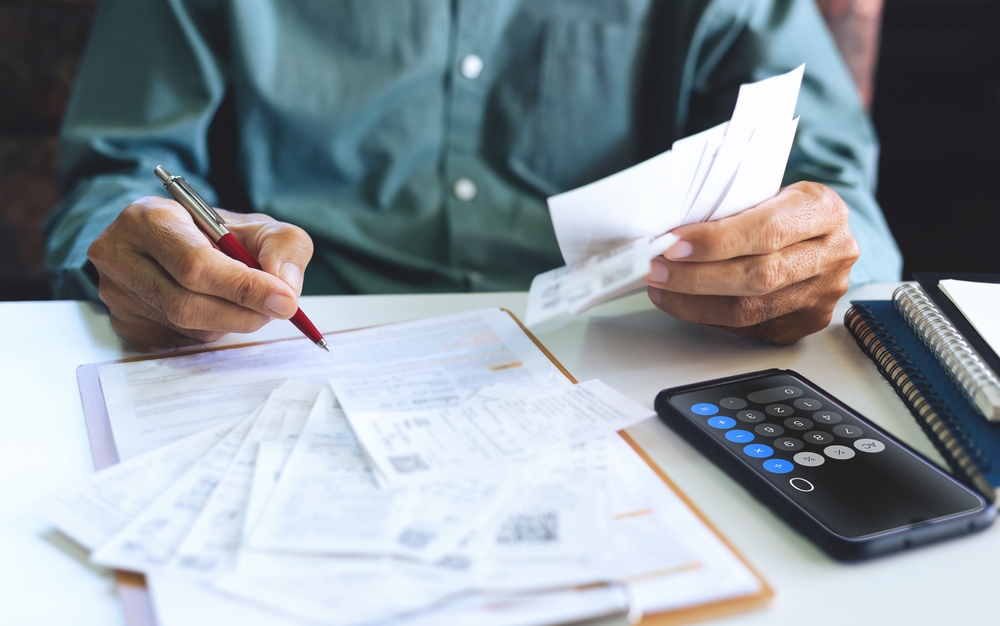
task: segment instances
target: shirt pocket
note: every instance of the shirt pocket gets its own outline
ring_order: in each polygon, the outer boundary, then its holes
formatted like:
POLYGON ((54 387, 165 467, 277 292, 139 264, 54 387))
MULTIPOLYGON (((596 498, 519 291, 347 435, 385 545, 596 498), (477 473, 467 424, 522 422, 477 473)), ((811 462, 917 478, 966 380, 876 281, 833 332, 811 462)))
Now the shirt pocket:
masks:
POLYGON ((635 78, 638 71, 638 42, 640 29, 626 24, 568 20, 551 20, 544 27, 539 65, 537 98, 512 143, 509 158, 510 168, 538 190, 548 195, 578 186, 614 173, 631 164, 635 154, 633 132, 635 78))

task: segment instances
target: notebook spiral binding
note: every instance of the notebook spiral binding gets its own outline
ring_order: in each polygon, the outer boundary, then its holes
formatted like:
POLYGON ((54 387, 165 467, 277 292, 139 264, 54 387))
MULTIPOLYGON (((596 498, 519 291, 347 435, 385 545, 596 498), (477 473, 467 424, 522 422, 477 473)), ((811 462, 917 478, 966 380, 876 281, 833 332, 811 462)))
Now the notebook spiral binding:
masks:
POLYGON ((992 414, 992 406, 985 394, 986 389, 1000 387, 1000 381, 935 304, 918 285, 904 284, 895 290, 892 300, 898 312, 930 349, 966 397, 979 413, 990 419, 992 414))
POLYGON ((991 470, 991 462, 960 423, 906 351, 892 336, 867 306, 855 303, 845 316, 845 325, 863 351, 875 363, 878 370, 907 406, 921 427, 948 463, 955 474, 985 495, 993 495, 994 489, 983 475, 991 470))

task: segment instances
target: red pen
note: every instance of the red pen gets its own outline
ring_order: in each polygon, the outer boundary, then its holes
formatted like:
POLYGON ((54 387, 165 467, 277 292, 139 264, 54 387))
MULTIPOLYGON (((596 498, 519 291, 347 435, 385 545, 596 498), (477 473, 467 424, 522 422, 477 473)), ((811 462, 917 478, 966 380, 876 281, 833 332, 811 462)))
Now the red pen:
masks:
MULTIPOLYGON (((157 166, 154 171, 171 197, 187 210, 201 230, 228 256, 243 263, 249 267, 258 270, 262 269, 257 261, 229 230, 221 216, 209 206, 184 178, 170 175, 162 166, 157 166)), ((319 347, 329 352, 327 343, 321 334, 299 307, 290 320, 302 333, 319 347)))

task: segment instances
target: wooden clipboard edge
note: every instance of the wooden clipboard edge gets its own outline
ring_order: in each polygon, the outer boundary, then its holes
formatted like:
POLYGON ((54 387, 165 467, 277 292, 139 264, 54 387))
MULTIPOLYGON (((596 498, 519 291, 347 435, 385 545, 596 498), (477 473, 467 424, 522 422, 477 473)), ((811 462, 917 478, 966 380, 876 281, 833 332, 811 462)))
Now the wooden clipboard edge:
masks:
MULTIPOLYGON (((671 626, 720 617, 764 607, 775 597, 773 590, 762 576, 708 518, 625 431, 617 432, 656 474, 684 503, 737 557, 756 577, 761 586, 759 591, 752 594, 664 612, 644 615, 640 623, 643 626, 671 626)), ((575 384, 579 382, 517 317, 514 313, 506 309, 501 309, 513 319, 525 334, 562 374, 575 384)))
MULTIPOLYGON (((762 587, 756 593, 643 616, 640 626, 673 626, 722 617, 765 607, 774 596, 773 590, 760 574, 687 496, 625 431, 617 432, 652 470, 737 557, 756 577, 762 587)), ((99 375, 99 368, 103 365, 151 360, 289 341, 299 338, 280 339, 147 355, 78 366, 77 374, 85 420, 96 471, 119 462, 99 375)), ((154 610, 145 577, 136 572, 114 571, 126 622, 130 626, 153 626, 157 624, 154 610)), ((510 316, 522 331, 556 368, 574 384, 579 382, 522 322, 511 310, 499 308, 510 316)), ((325 334, 336 334, 360 329, 349 329, 325 334)))

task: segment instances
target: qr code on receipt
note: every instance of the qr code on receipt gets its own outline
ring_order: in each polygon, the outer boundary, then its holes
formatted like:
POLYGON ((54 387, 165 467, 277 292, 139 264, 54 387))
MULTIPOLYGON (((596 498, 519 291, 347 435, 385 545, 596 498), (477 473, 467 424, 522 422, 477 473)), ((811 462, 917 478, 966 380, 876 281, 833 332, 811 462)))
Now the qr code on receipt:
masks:
POLYGON ((559 541, 559 516, 557 512, 547 512, 540 514, 530 515, 520 514, 510 516, 500 528, 497 537, 497 544, 551 543, 559 541))

